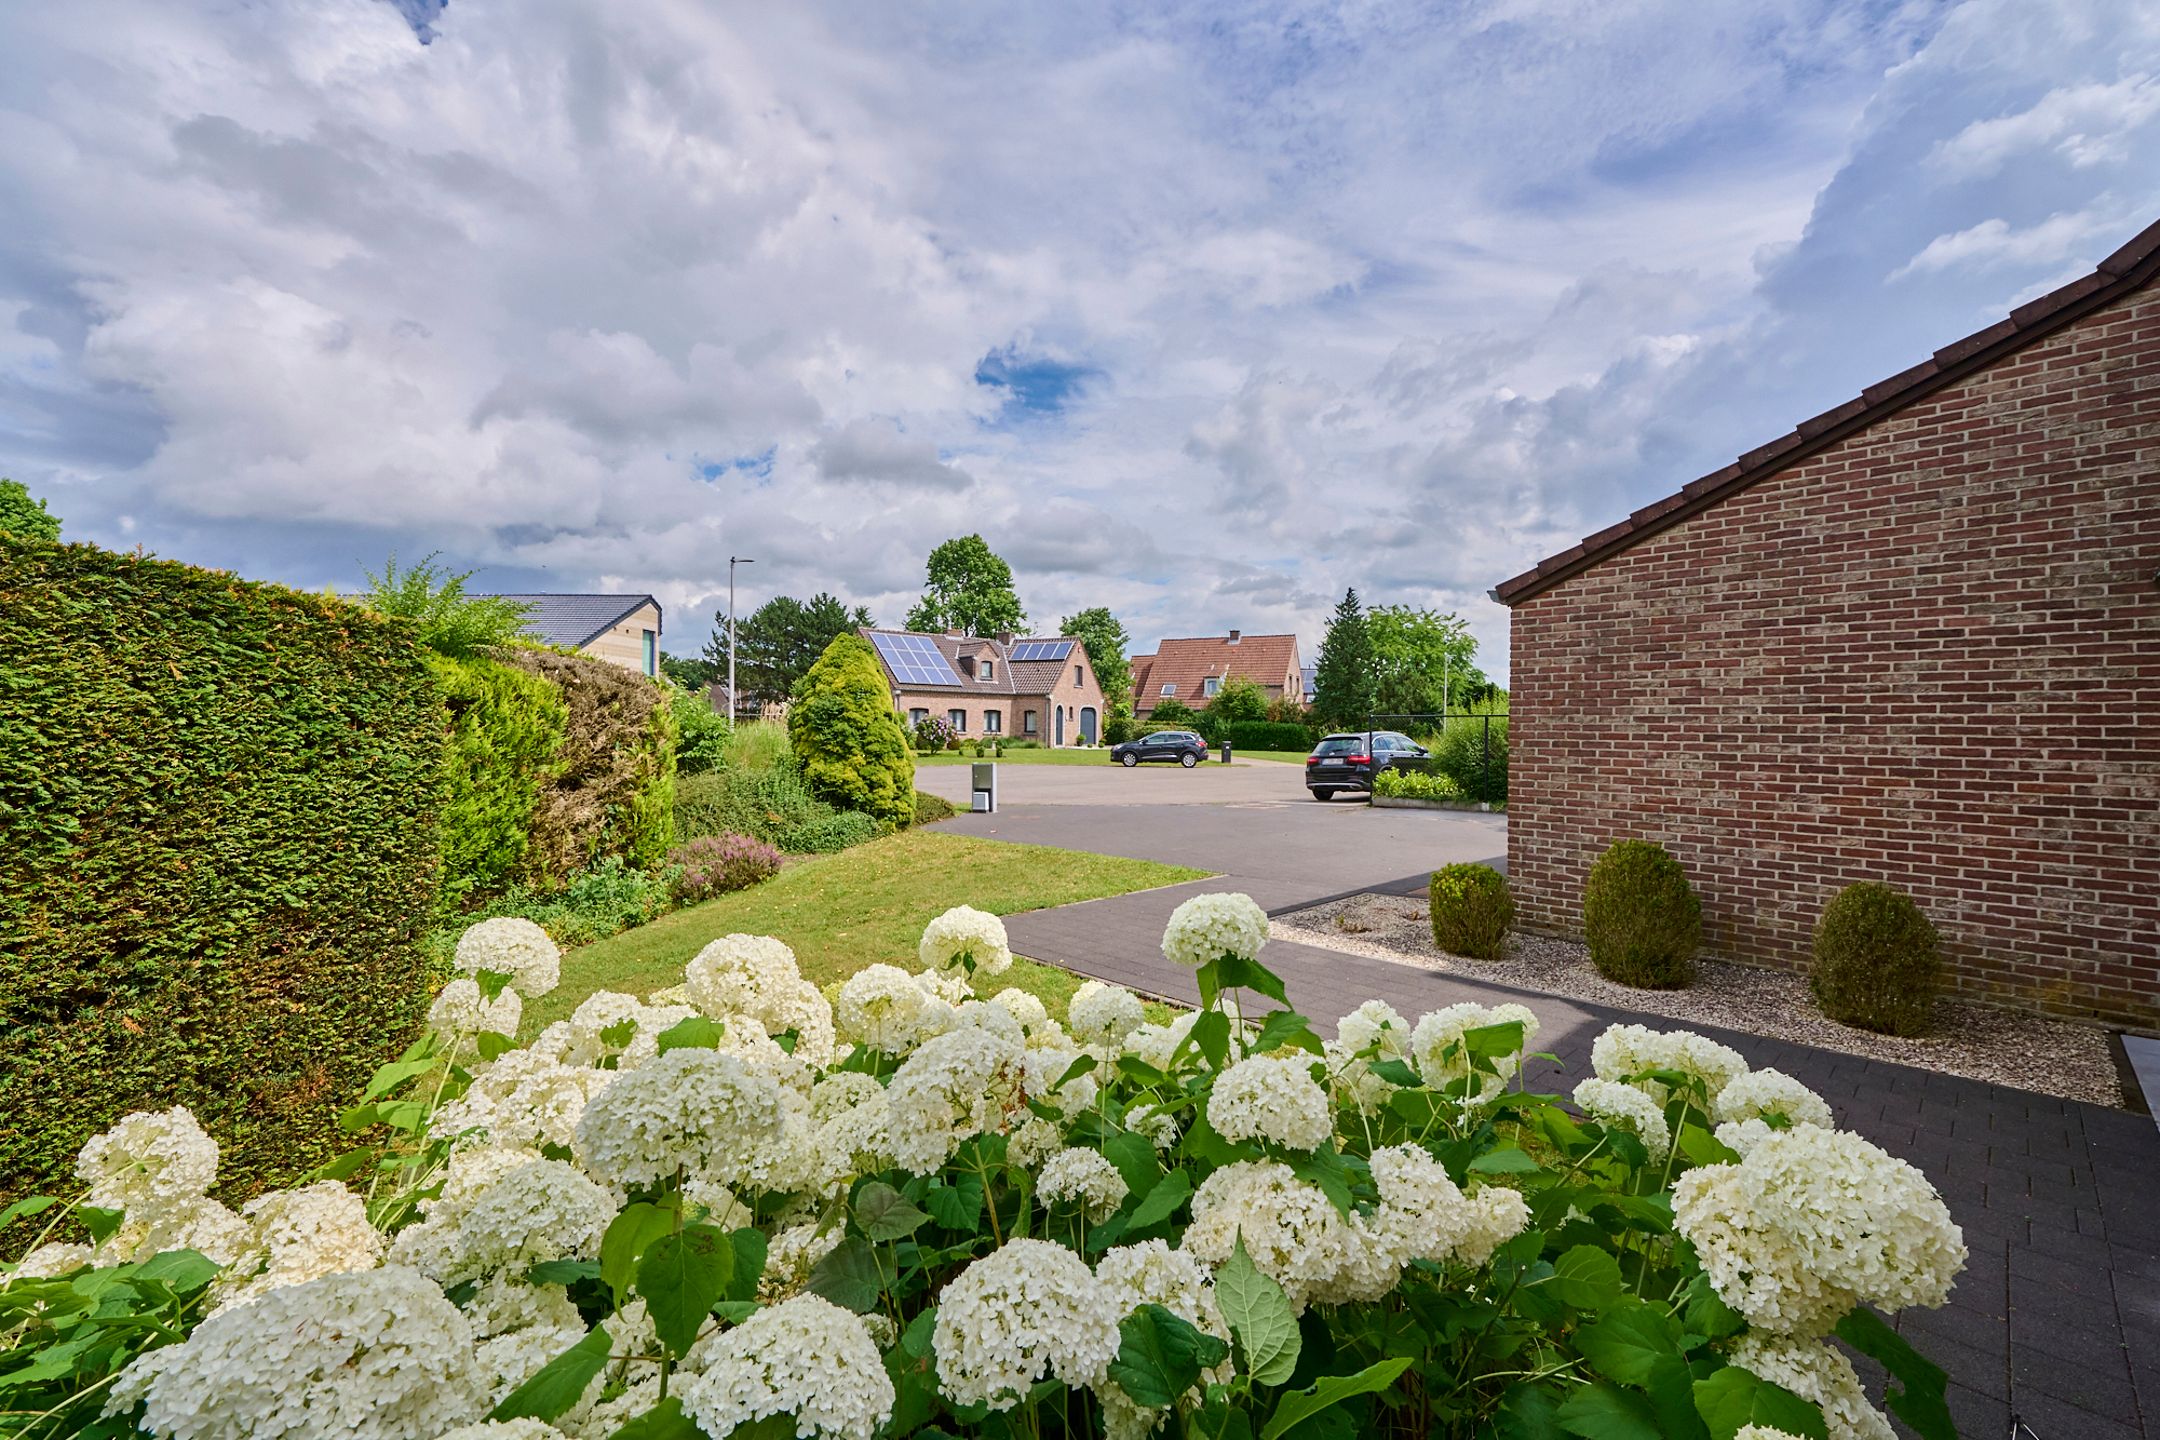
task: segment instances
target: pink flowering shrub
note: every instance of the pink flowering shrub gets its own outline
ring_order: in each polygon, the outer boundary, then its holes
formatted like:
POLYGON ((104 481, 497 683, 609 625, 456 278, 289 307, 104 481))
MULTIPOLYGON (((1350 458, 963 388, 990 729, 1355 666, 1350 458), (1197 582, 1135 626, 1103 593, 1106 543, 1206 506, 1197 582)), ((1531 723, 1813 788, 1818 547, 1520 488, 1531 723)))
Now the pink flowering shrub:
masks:
POLYGON ((749 836, 733 833, 696 838, 668 854, 668 862, 682 871, 676 889, 682 904, 695 903, 760 883, 777 873, 781 865, 781 853, 776 847, 749 836))

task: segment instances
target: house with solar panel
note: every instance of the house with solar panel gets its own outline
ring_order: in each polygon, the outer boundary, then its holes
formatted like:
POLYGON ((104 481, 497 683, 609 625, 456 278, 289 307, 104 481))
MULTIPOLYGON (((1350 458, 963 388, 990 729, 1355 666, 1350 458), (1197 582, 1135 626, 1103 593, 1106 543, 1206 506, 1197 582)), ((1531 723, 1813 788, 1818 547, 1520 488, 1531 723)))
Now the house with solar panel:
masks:
POLYGON ((651 676, 657 675, 662 618, 661 604, 650 594, 547 594, 522 593, 497 596, 525 606, 524 632, 539 643, 575 651, 651 676))
POLYGON ((1105 711, 1103 695, 1083 643, 1071 637, 1017 638, 1007 633, 989 637, 866 629, 859 632, 874 646, 892 689, 894 707, 910 727, 932 716, 942 718, 963 738, 1025 738, 1053 747, 1098 744, 1105 711))

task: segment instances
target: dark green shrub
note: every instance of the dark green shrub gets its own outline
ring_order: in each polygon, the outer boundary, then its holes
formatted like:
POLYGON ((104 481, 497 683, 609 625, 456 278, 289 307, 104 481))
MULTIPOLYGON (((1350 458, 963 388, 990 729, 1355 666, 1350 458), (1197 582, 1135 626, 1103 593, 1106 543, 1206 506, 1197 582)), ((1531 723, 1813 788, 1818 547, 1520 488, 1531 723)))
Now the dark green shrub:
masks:
POLYGON ((1453 801, 1462 799, 1460 789, 1449 776, 1436 770, 1415 769, 1394 764, 1374 777, 1372 793, 1376 796, 1441 801, 1453 801))
POLYGON ((675 823, 679 841, 686 841, 704 836, 738 833, 773 842, 783 831, 830 814, 831 808, 811 795, 791 763, 769 771, 745 771, 730 767, 684 779, 678 786, 675 823))
POLYGON ((656 869, 673 842, 676 726, 666 693, 658 683, 626 668, 587 657, 522 646, 500 652, 503 661, 551 683, 566 705, 565 738, 536 803, 521 879, 530 887, 550 890, 613 855, 638 870, 656 869))
POLYGON ((1585 934, 1594 966, 1608 979, 1639 988, 1678 988, 1691 982, 1701 929, 1701 909, 1681 866, 1660 844, 1637 840, 1617 840, 1591 867, 1585 890, 1583 908, 1585 934))
POLYGON ((728 718, 715 710, 704 692, 671 684, 667 692, 677 731, 676 769, 678 777, 710 771, 725 762, 734 728, 728 718))
POLYGON ((1507 880, 1490 866, 1479 864, 1452 864, 1434 872, 1429 884, 1429 911, 1434 941, 1439 948, 1453 954, 1488 960, 1501 957, 1514 920, 1515 910, 1507 880))
POLYGON ((1450 719, 1430 746, 1435 767, 1455 782, 1464 798, 1494 804, 1504 804, 1507 799, 1508 761, 1508 718, 1504 713, 1491 716, 1450 719))
POLYGON ((937 822, 951 817, 957 813, 957 807, 942 797, 917 790, 914 797, 914 823, 919 825, 937 822))
POLYGON ((1113 745, 1126 743, 1135 737, 1134 723, 1131 717, 1123 714, 1109 716, 1103 727, 1103 740, 1105 744, 1113 745))
POLYGON ((428 663, 442 689, 449 716, 444 751, 444 792, 441 811, 442 903, 445 914, 463 913, 478 898, 500 892, 516 878, 524 863, 535 806, 566 733, 567 708, 555 687, 535 674, 483 657, 455 659, 430 653, 428 663))
POLYGON ((896 827, 911 822, 914 766, 908 735, 894 710, 884 672, 869 643, 850 633, 836 637, 795 688, 788 719, 788 736, 810 791, 839 808, 861 812, 896 827))
POLYGON ((177 564, 83 546, 0 542, 0 1045, 0 1196, 64 1187, 80 1144, 130 1111, 188 1105, 220 1144, 228 1197, 287 1182, 345 1147, 334 1120, 374 1069, 408 1043, 427 1005, 427 968, 418 943, 437 906, 436 843, 446 713, 413 626, 337 601, 177 564))
POLYGON ((1918 1035, 1928 1028, 1941 979, 1937 932, 1913 899, 1892 887, 1874 882, 1861 882, 1845 887, 1828 903, 1815 928, 1810 986, 1826 1016, 1846 1024, 1894 1035, 1918 1035))
POLYGON ((776 841, 781 849, 792 854, 833 853, 878 837, 885 830, 873 817, 854 811, 834 811, 829 814, 805 821, 781 832, 776 841))
POLYGON ((1307 751, 1313 743, 1311 732, 1301 724, 1264 721, 1235 722, 1226 728, 1225 735, 1235 749, 1274 751, 1307 751))

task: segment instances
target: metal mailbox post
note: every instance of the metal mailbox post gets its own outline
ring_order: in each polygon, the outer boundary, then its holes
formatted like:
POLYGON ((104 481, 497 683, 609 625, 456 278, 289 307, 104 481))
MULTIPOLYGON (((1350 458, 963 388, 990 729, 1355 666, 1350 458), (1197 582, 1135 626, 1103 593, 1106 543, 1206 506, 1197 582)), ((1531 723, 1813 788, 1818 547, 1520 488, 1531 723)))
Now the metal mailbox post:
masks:
POLYGON ((995 813, 997 808, 997 767, 995 762, 972 762, 971 813, 995 813))

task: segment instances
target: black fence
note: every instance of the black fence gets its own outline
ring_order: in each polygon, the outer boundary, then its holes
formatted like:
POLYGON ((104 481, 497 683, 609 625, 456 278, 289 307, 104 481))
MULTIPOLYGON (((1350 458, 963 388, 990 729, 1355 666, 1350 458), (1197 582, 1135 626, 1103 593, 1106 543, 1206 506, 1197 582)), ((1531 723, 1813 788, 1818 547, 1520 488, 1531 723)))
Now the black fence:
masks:
POLYGON ((1435 754, 1427 759, 1393 763, 1399 768, 1449 774, 1464 789, 1467 798, 1492 803, 1504 803, 1507 798, 1508 752, 1508 715, 1463 711, 1388 713, 1375 712, 1368 716, 1367 732, 1394 731, 1413 734, 1431 730, 1435 754), (1467 736, 1471 726, 1465 722, 1476 722, 1476 737, 1467 736))

